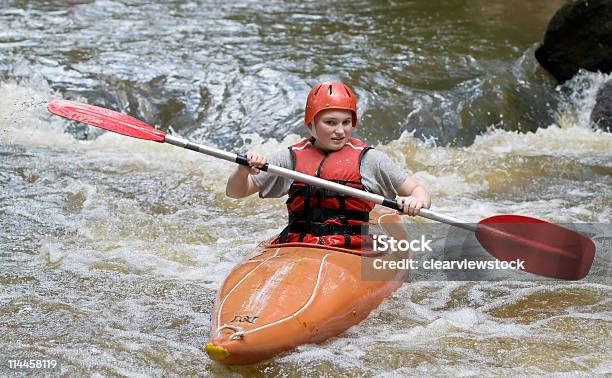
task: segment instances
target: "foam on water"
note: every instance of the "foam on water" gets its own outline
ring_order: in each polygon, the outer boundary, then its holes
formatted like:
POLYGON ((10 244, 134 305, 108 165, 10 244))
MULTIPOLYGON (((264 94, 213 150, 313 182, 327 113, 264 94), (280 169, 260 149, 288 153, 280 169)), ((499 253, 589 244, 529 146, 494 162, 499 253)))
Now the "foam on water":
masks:
MULTIPOLYGON (((539 129, 534 133, 519 133, 493 129, 477 138, 474 144, 466 148, 436 147, 416 139, 412 133, 404 133, 399 140, 377 147, 387 153, 417 178, 427 184, 434 194, 442 196, 465 193, 485 192, 491 187, 483 178, 492 170, 499 168, 482 163, 501 162, 509 156, 543 156, 594 159, 608 160, 612 144, 612 135, 590 129, 582 121, 568 125, 567 119, 561 119, 562 126, 554 125, 539 129)), ((172 146, 129 138, 108 132, 92 141, 76 141, 62 130, 68 121, 46 114, 45 105, 52 96, 50 90, 34 91, 26 87, 4 83, 0 87, 2 105, 0 112, 1 135, 3 144, 17 144, 25 146, 77 150, 81 159, 92 159, 101 164, 131 166, 135 169, 177 169, 177 164, 184 165, 184 169, 195 169, 198 165, 208 175, 218 172, 220 167, 228 167, 228 163, 193 153, 188 153, 172 146)), ((294 134, 289 135, 281 142, 262 140, 256 133, 242 136, 246 146, 254 151, 265 152, 283 148, 297 141, 300 137, 294 134)), ((583 117, 587 110, 579 113, 583 117)))
MULTIPOLYGON (((405 133, 398 140, 376 147, 387 153, 401 166, 408 170, 414 178, 424 183, 434 196, 434 206, 455 214, 460 214, 470 220, 500 212, 521 212, 533 215, 551 216, 554 221, 588 220, 601 221, 610 218, 609 209, 599 207, 596 212, 578 203, 569 205, 568 199, 578 196, 587 201, 595 195, 592 189, 601 187, 604 196, 609 189, 597 183, 569 188, 570 196, 557 198, 507 200, 478 198, 478 194, 493 193, 503 187, 501 182, 507 181, 513 186, 514 169, 519 171, 531 168, 538 161, 531 162, 524 158, 567 158, 579 165, 608 165, 612 148, 612 135, 591 129, 585 119, 589 106, 580 111, 575 110, 587 103, 591 108, 598 84, 603 83, 608 77, 596 74, 586 74, 576 79, 581 88, 590 83, 590 89, 579 98, 571 97, 564 114, 559 116, 560 122, 532 133, 519 133, 493 129, 477 138, 473 145, 461 148, 436 146, 416 139, 413 133, 405 133), (567 114, 578 113, 577 121, 570 122, 567 114)), ((53 96, 50 89, 37 83, 36 91, 24 85, 2 83, 0 87, 0 120, 2 143, 6 145, 17 145, 47 149, 65 154, 64 158, 78 160, 80 164, 97 170, 129 173, 134 171, 160 174, 164 172, 182 172, 200 177, 203 187, 222 197, 226 172, 232 168, 230 163, 165 145, 129 138, 108 132, 91 141, 77 141, 63 130, 68 121, 46 114, 45 103, 53 96)), ((243 135, 246 148, 261 152, 266 152, 283 148, 300 139, 296 134, 288 135, 283 141, 265 140, 255 134, 243 135)), ((562 170, 561 164, 551 168, 562 170)))
MULTIPOLYGON (((40 348, 61 356, 82 371, 88 371, 79 360, 100 358, 100 364, 116 374, 133 374, 138 361, 152 359, 159 366, 169 366, 182 358, 192 358, 194 367, 204 359, 198 347, 206 338, 213 297, 228 272, 255 249, 256 243, 279 232, 285 221, 283 199, 263 201, 255 197, 235 202, 224 197, 225 181, 233 166, 229 163, 169 146, 106 133, 92 140, 78 141, 65 131, 68 122, 46 113, 46 103, 53 95, 47 87, 4 83, 0 85, 0 122, 2 145, 9 151, 7 167, 15 194, 3 194, 2 212, 26 228, 23 242, 37 259, 24 261, 44 294, 64 293, 57 299, 78 325, 74 338, 94 340, 87 351, 58 347, 52 341, 40 348), (36 240, 37 228, 42 228, 45 236, 36 240), (86 327, 90 318, 103 319, 86 327)), ((389 376, 408 374, 447 375, 530 374, 557 374, 581 368, 606 375, 612 368, 603 353, 576 332, 582 332, 599 344, 610 338, 604 325, 610 322, 609 284, 538 282, 416 282, 405 285, 362 323, 321 345, 307 345, 253 369, 258 372, 293 371, 309 375, 335 368, 354 373, 389 376), (466 361, 475 361, 473 367, 460 367, 466 361), (548 357, 547 349, 560 350, 548 357)), ((475 144, 465 147, 441 147, 406 133, 395 141, 377 146, 433 192, 435 210, 472 221, 498 213, 520 213, 559 222, 608 222, 612 214, 603 199, 612 192, 605 175, 612 159, 612 136, 590 128, 584 117, 573 118, 567 114, 588 100, 571 98, 557 124, 527 134, 492 129, 476 138, 475 144), (564 173, 566 164, 584 172, 580 174, 564 173), (526 196, 506 186, 539 193, 526 196), (538 168, 544 161, 547 169, 538 168)), ((292 133, 279 142, 251 134, 243 136, 244 148, 264 153, 284 148, 301 138, 292 133)), ((1 297, 26 313, 36 314, 38 306, 52 306, 55 299, 38 298, 38 304, 25 301, 17 290, 1 297)), ((207 361, 206 371, 230 372, 207 361)), ((36 319, 24 318, 21 330, 36 319)), ((53 323, 41 331, 52 334, 53 323)), ((20 332, 15 338, 30 336, 20 332)))
POLYGON ((64 146, 68 147, 76 144, 73 137, 63 132, 63 122, 58 118, 51 120, 50 116, 38 111, 33 111, 45 107, 49 100, 51 91, 49 87, 43 87, 39 90, 34 90, 30 87, 9 83, 0 83, 0 143, 4 145, 21 144, 36 147, 64 146))
MULTIPOLYGON (((486 374, 482 362, 489 366, 496 361, 503 364, 508 374, 546 374, 547 368, 534 368, 533 363, 548 354, 547 348, 536 350, 537 345, 544 344, 564 350, 568 335, 563 328, 557 329, 549 327, 550 322, 567 319, 575 323, 581 319, 595 319, 610 322, 610 314, 576 312, 569 306, 566 313, 553 308, 548 310, 545 303, 540 305, 545 317, 515 322, 513 317, 501 318, 494 311, 542 293, 552 293, 573 290, 601 290, 598 305, 602 305, 609 289, 607 285, 589 284, 543 285, 518 282, 505 285, 483 282, 461 283, 445 283, 417 282, 403 288, 374 312, 362 323, 353 327, 342 335, 328 341, 321 347, 307 345, 278 359, 279 363, 301 365, 298 361, 308 361, 308 365, 314 365, 313 361, 331 363, 338 368, 347 369, 362 364, 364 360, 375 359, 380 370, 395 373, 386 373, 381 376, 391 376, 402 373, 434 375, 461 374, 486 374), (453 304, 464 296, 450 295, 452 291, 464 292, 466 288, 473 301, 463 305, 453 304), (453 361, 465 358, 474 361, 473 369, 462 368, 453 361), (425 301, 418 305, 411 294, 422 295, 423 291, 425 301), (496 300, 490 301, 490 295, 498 296, 496 300)), ((572 364, 586 368, 590 358, 601 361, 601 351, 594 351, 585 356, 568 357, 572 364)), ((599 371, 609 371, 609 364, 604 362, 594 366, 599 371)), ((597 337, 609 338, 609 334, 601 334, 597 337)), ((553 362, 559 357, 550 355, 553 362)), ((501 373, 497 368, 489 372, 501 373)), ((560 355, 571 352, 562 351, 560 355)))

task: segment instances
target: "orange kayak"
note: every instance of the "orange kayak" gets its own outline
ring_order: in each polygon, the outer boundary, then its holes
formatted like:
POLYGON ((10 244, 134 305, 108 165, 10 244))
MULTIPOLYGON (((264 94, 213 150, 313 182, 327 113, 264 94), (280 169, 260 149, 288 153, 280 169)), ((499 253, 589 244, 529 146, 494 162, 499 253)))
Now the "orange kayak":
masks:
MULTIPOLYGON (((304 243, 272 244, 264 242, 259 246, 255 256, 236 266, 226 278, 217 296, 212 316, 210 340, 204 348, 211 359, 230 365, 249 364, 264 360, 302 344, 322 342, 341 333, 362 320, 389 295, 400 287, 403 282, 405 273, 396 273, 380 281, 362 280, 362 259, 373 259, 381 255, 371 251, 352 250, 304 243)), ((406 238, 397 214, 379 214, 372 212, 370 223, 381 228, 382 233, 406 238)))

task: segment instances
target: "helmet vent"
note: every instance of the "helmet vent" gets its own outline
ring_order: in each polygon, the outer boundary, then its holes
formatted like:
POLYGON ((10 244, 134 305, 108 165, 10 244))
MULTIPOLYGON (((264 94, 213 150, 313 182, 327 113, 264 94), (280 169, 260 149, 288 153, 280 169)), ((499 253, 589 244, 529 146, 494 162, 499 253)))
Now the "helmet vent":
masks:
POLYGON ((332 93, 332 85, 329 86, 329 90, 328 90, 330 95, 332 95, 333 91, 332 93))
POLYGON ((319 85, 316 89, 316 90, 313 95, 315 96, 317 95, 319 91, 322 86, 323 85, 319 85))
POLYGON ((348 87, 344 87, 345 90, 348 97, 349 97, 350 99, 351 95, 348 89, 346 88, 348 87))

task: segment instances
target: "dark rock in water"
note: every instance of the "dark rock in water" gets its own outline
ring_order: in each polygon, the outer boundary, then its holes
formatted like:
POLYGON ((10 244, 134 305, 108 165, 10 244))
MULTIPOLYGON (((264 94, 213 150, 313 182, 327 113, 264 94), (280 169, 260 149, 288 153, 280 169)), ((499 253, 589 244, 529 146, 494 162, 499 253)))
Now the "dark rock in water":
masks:
POLYGON ((535 55, 541 66, 553 75, 560 84, 573 77, 580 68, 592 71, 600 71, 609 74, 612 70, 612 0, 579 0, 567 2, 554 16, 549 23, 544 39, 544 43, 536 50, 535 55))
POLYGON ((604 86, 598 91, 596 99, 596 104, 591 114, 591 121, 595 123, 601 129, 608 132, 612 132, 612 79, 604 84, 604 86))

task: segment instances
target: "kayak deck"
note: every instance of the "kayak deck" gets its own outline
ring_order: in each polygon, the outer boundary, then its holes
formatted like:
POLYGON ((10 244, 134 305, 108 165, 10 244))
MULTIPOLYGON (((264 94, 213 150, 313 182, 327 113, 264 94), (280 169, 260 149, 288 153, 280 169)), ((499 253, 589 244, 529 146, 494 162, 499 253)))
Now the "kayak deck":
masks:
MULTIPOLYGON (((205 347, 207 354, 213 359, 226 364, 247 364, 261 361, 305 343, 319 343, 342 332, 361 321, 389 295, 401 286, 404 277, 396 274, 379 281, 362 280, 362 259, 371 259, 381 255, 371 251, 351 250, 304 243, 278 244, 273 245, 262 243, 259 247, 260 253, 235 267, 227 277, 218 294, 212 316, 210 341, 205 347)), ((374 220, 385 228, 383 220, 387 221, 387 225, 398 224, 397 219, 391 223, 388 216, 377 216, 374 220)))

